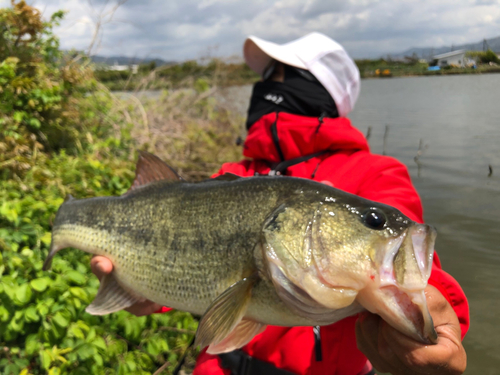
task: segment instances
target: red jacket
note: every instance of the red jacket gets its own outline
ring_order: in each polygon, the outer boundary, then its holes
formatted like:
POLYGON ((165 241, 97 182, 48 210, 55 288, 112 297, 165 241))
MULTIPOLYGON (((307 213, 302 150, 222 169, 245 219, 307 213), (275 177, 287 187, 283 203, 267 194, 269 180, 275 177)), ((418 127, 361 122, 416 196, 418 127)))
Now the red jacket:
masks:
MULTIPOLYGON (((283 113, 265 115, 251 127, 244 145, 244 155, 248 158, 238 163, 225 163, 217 175, 229 172, 242 176, 267 175, 270 170, 270 163, 277 163, 281 161, 270 130, 275 122, 282 155, 287 160, 328 150, 329 152, 288 168, 286 175, 311 179, 330 184, 337 188, 368 199, 394 206, 414 221, 423 223, 421 200, 411 182, 406 166, 393 158, 370 153, 368 144, 363 134, 352 126, 347 118, 326 119, 320 124, 319 119, 283 113)), ((316 362, 314 354, 314 339, 312 327, 282 327, 268 326, 264 332, 256 336, 243 350, 255 358, 270 362, 276 366, 298 374, 322 374, 355 375, 361 372, 368 359, 357 349, 355 335, 355 322, 358 317, 350 317, 331 325, 321 327, 321 335, 323 358, 322 362, 316 362)), ((452 277, 442 270, 436 254, 429 283, 437 288, 452 305, 460 321, 463 339, 469 327, 469 313, 467 300, 460 286, 452 277)), ((229 375, 229 371, 221 369, 219 357, 202 352, 198 358, 193 375, 229 375)))

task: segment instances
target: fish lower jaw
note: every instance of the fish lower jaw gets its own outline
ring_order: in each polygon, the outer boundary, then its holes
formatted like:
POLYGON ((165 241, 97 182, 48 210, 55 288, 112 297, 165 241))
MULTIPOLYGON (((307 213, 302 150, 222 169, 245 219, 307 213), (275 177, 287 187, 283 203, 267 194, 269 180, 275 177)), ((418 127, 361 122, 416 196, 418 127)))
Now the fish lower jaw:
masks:
POLYGON ((428 310, 424 292, 423 290, 408 292, 394 285, 388 285, 377 288, 370 286, 360 291, 356 300, 369 311, 380 316, 390 325, 402 333, 424 344, 430 344, 436 342, 437 337, 430 314, 428 310))

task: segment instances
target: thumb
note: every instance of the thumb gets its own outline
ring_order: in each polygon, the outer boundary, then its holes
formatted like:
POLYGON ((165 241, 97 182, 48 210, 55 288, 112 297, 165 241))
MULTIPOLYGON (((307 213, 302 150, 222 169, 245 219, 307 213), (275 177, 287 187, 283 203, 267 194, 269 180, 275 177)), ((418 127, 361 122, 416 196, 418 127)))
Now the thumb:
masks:
POLYGON ((111 273, 113 269, 113 265, 111 261, 107 258, 100 256, 96 256, 92 258, 91 263, 91 268, 92 272, 96 275, 99 280, 101 280, 104 275, 109 274, 111 273))

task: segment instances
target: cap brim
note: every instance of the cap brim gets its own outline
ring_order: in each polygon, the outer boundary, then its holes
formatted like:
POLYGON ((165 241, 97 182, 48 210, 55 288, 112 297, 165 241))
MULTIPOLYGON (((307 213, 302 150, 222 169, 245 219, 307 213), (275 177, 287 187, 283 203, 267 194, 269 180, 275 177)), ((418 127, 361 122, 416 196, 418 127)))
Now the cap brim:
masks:
POLYGON ((250 36, 245 41, 243 51, 244 57, 247 64, 250 68, 260 75, 261 75, 271 59, 273 59, 292 66, 303 69, 308 69, 305 65, 296 55, 291 49, 287 48, 287 45, 278 45, 278 44, 266 41, 254 36, 250 36))

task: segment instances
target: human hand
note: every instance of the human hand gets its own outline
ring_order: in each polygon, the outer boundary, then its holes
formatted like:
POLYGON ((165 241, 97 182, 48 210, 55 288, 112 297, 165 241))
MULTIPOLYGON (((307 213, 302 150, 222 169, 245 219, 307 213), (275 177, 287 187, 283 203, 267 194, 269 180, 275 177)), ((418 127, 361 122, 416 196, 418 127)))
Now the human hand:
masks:
MULTIPOLYGON (((111 273, 113 269, 113 265, 111 261, 107 258, 102 256, 94 256, 91 261, 91 269, 92 271, 100 281, 104 275, 111 273)), ((149 315, 159 310, 162 306, 149 300, 145 300, 145 301, 136 303, 125 310, 137 316, 149 315)))
POLYGON ((419 374, 438 375, 462 374, 466 367, 466 354, 461 342, 461 332, 458 319, 452 307, 444 297, 435 287, 428 285, 425 290, 428 307, 431 314, 438 337, 437 344, 433 345, 426 345, 418 342, 406 336, 390 326, 377 315, 367 312, 361 314, 356 324, 357 347, 363 352, 378 371, 395 375, 415 375, 419 374))

